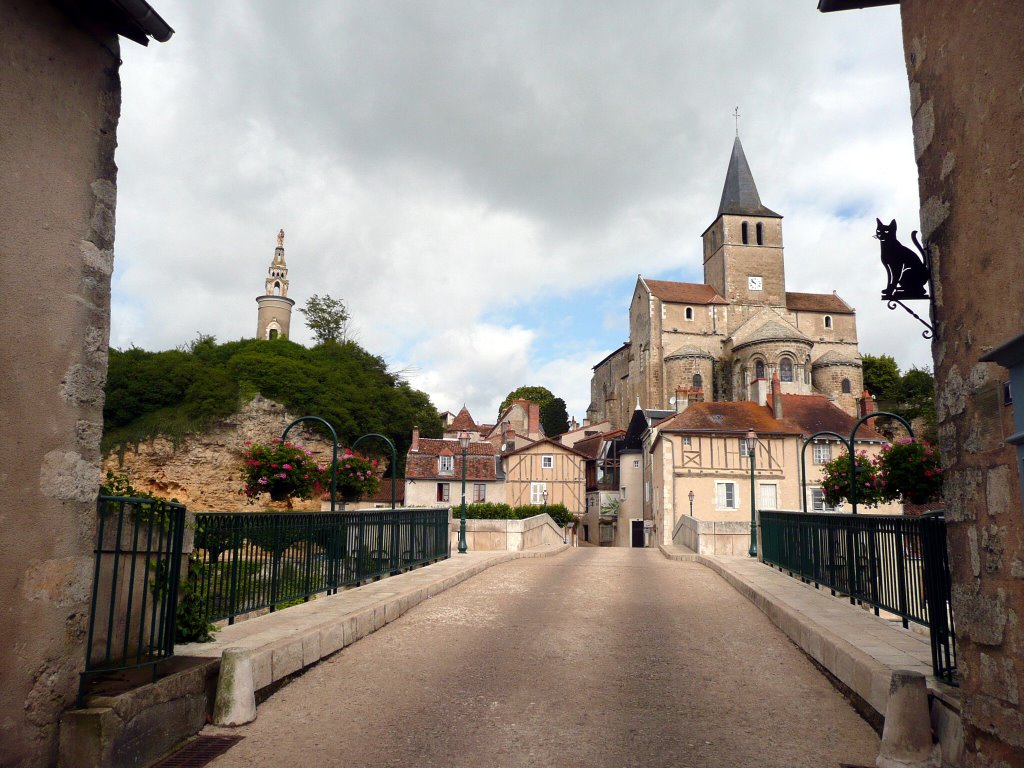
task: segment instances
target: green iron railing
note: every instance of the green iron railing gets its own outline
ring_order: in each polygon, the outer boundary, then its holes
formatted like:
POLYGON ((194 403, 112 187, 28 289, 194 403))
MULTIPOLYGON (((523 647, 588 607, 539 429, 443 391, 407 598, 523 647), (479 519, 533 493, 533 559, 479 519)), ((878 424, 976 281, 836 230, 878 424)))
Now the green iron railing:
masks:
POLYGON ((87 634, 85 671, 80 675, 79 706, 83 704, 90 682, 107 673, 150 668, 155 680, 158 664, 173 655, 178 588, 181 567, 186 508, 180 504, 144 498, 100 496, 97 503, 98 517, 92 592, 87 634))
POLYGON ((237 616, 263 609, 275 610, 320 593, 328 593, 449 557, 448 509, 400 509, 341 513, 197 513, 194 557, 198 554, 199 590, 210 622, 227 619, 232 624, 237 616))
POLYGON ((806 581, 849 597, 851 603, 860 602, 872 606, 877 614, 883 610, 901 617, 905 628, 912 621, 929 628, 934 674, 955 685, 956 651, 950 600, 950 575, 945 542, 945 522, 941 516, 918 517, 761 511, 762 560, 806 581))

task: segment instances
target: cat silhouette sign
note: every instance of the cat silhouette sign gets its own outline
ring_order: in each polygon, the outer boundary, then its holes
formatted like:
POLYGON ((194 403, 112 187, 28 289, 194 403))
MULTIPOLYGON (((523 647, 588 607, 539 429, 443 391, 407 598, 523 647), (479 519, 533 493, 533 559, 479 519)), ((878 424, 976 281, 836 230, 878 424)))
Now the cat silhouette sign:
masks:
POLYGON ((897 224, 894 218, 890 224, 883 224, 881 220, 876 218, 876 232, 874 237, 880 241, 881 260, 887 274, 887 285, 880 295, 883 300, 929 299, 928 287, 931 278, 930 265, 930 256, 927 244, 923 246, 918 240, 916 230, 912 231, 911 237, 919 253, 900 243, 896 236, 897 224))

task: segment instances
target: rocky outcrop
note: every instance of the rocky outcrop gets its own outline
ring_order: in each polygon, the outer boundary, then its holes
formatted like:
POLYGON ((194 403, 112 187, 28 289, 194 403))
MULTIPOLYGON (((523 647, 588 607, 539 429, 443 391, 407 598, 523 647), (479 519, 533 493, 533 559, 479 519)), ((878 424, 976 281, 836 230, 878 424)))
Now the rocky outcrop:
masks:
MULTIPOLYGON (((248 441, 267 442, 280 435, 286 426, 297 417, 287 412, 284 406, 259 395, 231 416, 217 422, 206 432, 187 436, 176 444, 170 438, 158 437, 111 453, 103 458, 102 472, 129 470, 135 488, 184 503, 192 511, 250 511, 256 509, 320 510, 320 499, 273 503, 267 495, 259 497, 253 506, 240 491, 243 485, 240 472, 243 462, 244 443, 248 441)), ((331 443, 310 431, 295 427, 288 436, 312 451, 322 463, 330 463, 331 443)))

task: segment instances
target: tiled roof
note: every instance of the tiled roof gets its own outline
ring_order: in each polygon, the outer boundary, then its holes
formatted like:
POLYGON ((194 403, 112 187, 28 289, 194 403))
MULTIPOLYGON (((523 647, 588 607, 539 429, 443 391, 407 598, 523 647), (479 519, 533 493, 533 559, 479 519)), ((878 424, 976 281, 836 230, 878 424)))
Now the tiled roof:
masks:
POLYGON ((693 345, 684 344, 667 355, 665 360, 676 357, 696 357, 715 358, 710 352, 693 345))
POLYGON ((509 452, 504 455, 508 456, 515 455, 540 446, 546 447, 556 448, 569 453, 583 456, 590 459, 590 457, 583 453, 576 447, 572 447, 566 446, 554 439, 546 437, 509 452))
POLYGON ((711 285, 702 284, 643 279, 653 295, 664 302, 691 304, 724 304, 728 303, 711 285))
POLYGON ((662 431, 743 432, 753 429, 757 433, 793 434, 798 435, 803 431, 799 425, 787 418, 776 420, 768 408, 749 401, 734 402, 730 401, 702 402, 692 404, 682 413, 660 423, 658 428, 662 431))
POLYGON ((861 366, 861 361, 859 355, 855 352, 847 356, 836 350, 830 350, 825 353, 813 361, 812 367, 841 364, 857 366, 861 366))
POLYGON ((771 341, 796 341, 808 344, 812 343, 808 337, 796 328, 781 319, 770 320, 757 327, 748 327, 749 323, 743 326, 733 335, 734 349, 738 349, 746 345, 771 341))
POLYGON ((465 405, 464 405, 452 422, 445 431, 473 430, 477 430, 477 426, 474 421, 465 405))
MULTIPOLYGON (((418 454, 437 457, 442 454, 462 456, 462 449, 457 439, 450 439, 420 438, 418 454)), ((467 454, 472 455, 484 455, 493 456, 495 452, 494 447, 488 442, 477 442, 469 443, 467 454)), ((409 456, 418 455, 410 451, 409 456)))
POLYGON ((800 311, 823 312, 839 314, 854 314, 854 309, 843 300, 836 293, 827 294, 786 292, 786 306, 789 311, 800 311))
POLYGON ((625 434, 625 430, 616 430, 582 439, 575 444, 575 449, 580 453, 591 459, 595 458, 599 455, 604 442, 623 436, 625 434))
MULTIPOLYGON (((453 471, 443 475, 439 473, 439 464, 437 455, 424 455, 410 452, 407 456, 406 465, 406 477, 411 480, 420 480, 429 479, 450 482, 461 482, 462 474, 462 457, 460 453, 453 456, 453 471)), ((467 456, 466 477, 467 481, 492 481, 496 479, 496 466, 493 450, 489 444, 481 444, 492 450, 485 454, 471 454, 467 456)))
MULTIPOLYGON (((364 502, 382 503, 391 504, 392 482, 391 478, 381 478, 377 489, 373 494, 361 496, 358 500, 364 502)), ((401 506, 404 504, 404 498, 405 482, 404 478, 396 478, 395 483, 395 487, 396 505, 401 506)), ((329 489, 322 496, 323 501, 330 501, 330 494, 329 489)))
MULTIPOLYGON (((832 431, 844 436, 848 436, 856 420, 822 395, 802 395, 782 394, 782 407, 785 418, 800 425, 805 436, 823 430, 832 431)), ((857 439, 874 440, 882 440, 886 439, 868 424, 861 425, 857 433, 857 439)))

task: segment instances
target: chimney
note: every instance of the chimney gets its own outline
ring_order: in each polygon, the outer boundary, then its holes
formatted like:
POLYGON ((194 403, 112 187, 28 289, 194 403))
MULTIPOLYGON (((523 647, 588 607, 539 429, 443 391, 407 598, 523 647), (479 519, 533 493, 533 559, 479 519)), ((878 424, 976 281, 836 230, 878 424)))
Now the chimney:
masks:
POLYGON ((411 452, 419 452, 419 441, 420 433, 418 427, 414 427, 412 433, 412 439, 410 449, 411 452))
POLYGON ((876 411, 876 405, 874 400, 870 393, 865 389, 859 401, 859 413, 861 418, 876 411))
POLYGON ((780 421, 783 417, 782 395, 780 378, 777 372, 772 375, 771 385, 772 407, 774 418, 780 421))
POLYGON ((696 403, 697 402, 704 402, 704 394, 703 387, 698 387, 692 390, 692 401, 696 403))
POLYGON ((528 430, 528 437, 531 439, 538 439, 540 436, 540 414, 539 416, 540 406, 536 403, 530 401, 528 408, 528 415, 529 419, 528 430))
POLYGON ((689 403, 689 390, 684 387, 680 386, 676 388, 675 397, 675 410, 677 414, 685 411, 689 403))
POLYGON ((582 424, 583 428, 584 427, 590 426, 590 419, 588 418, 584 418, 582 424))

